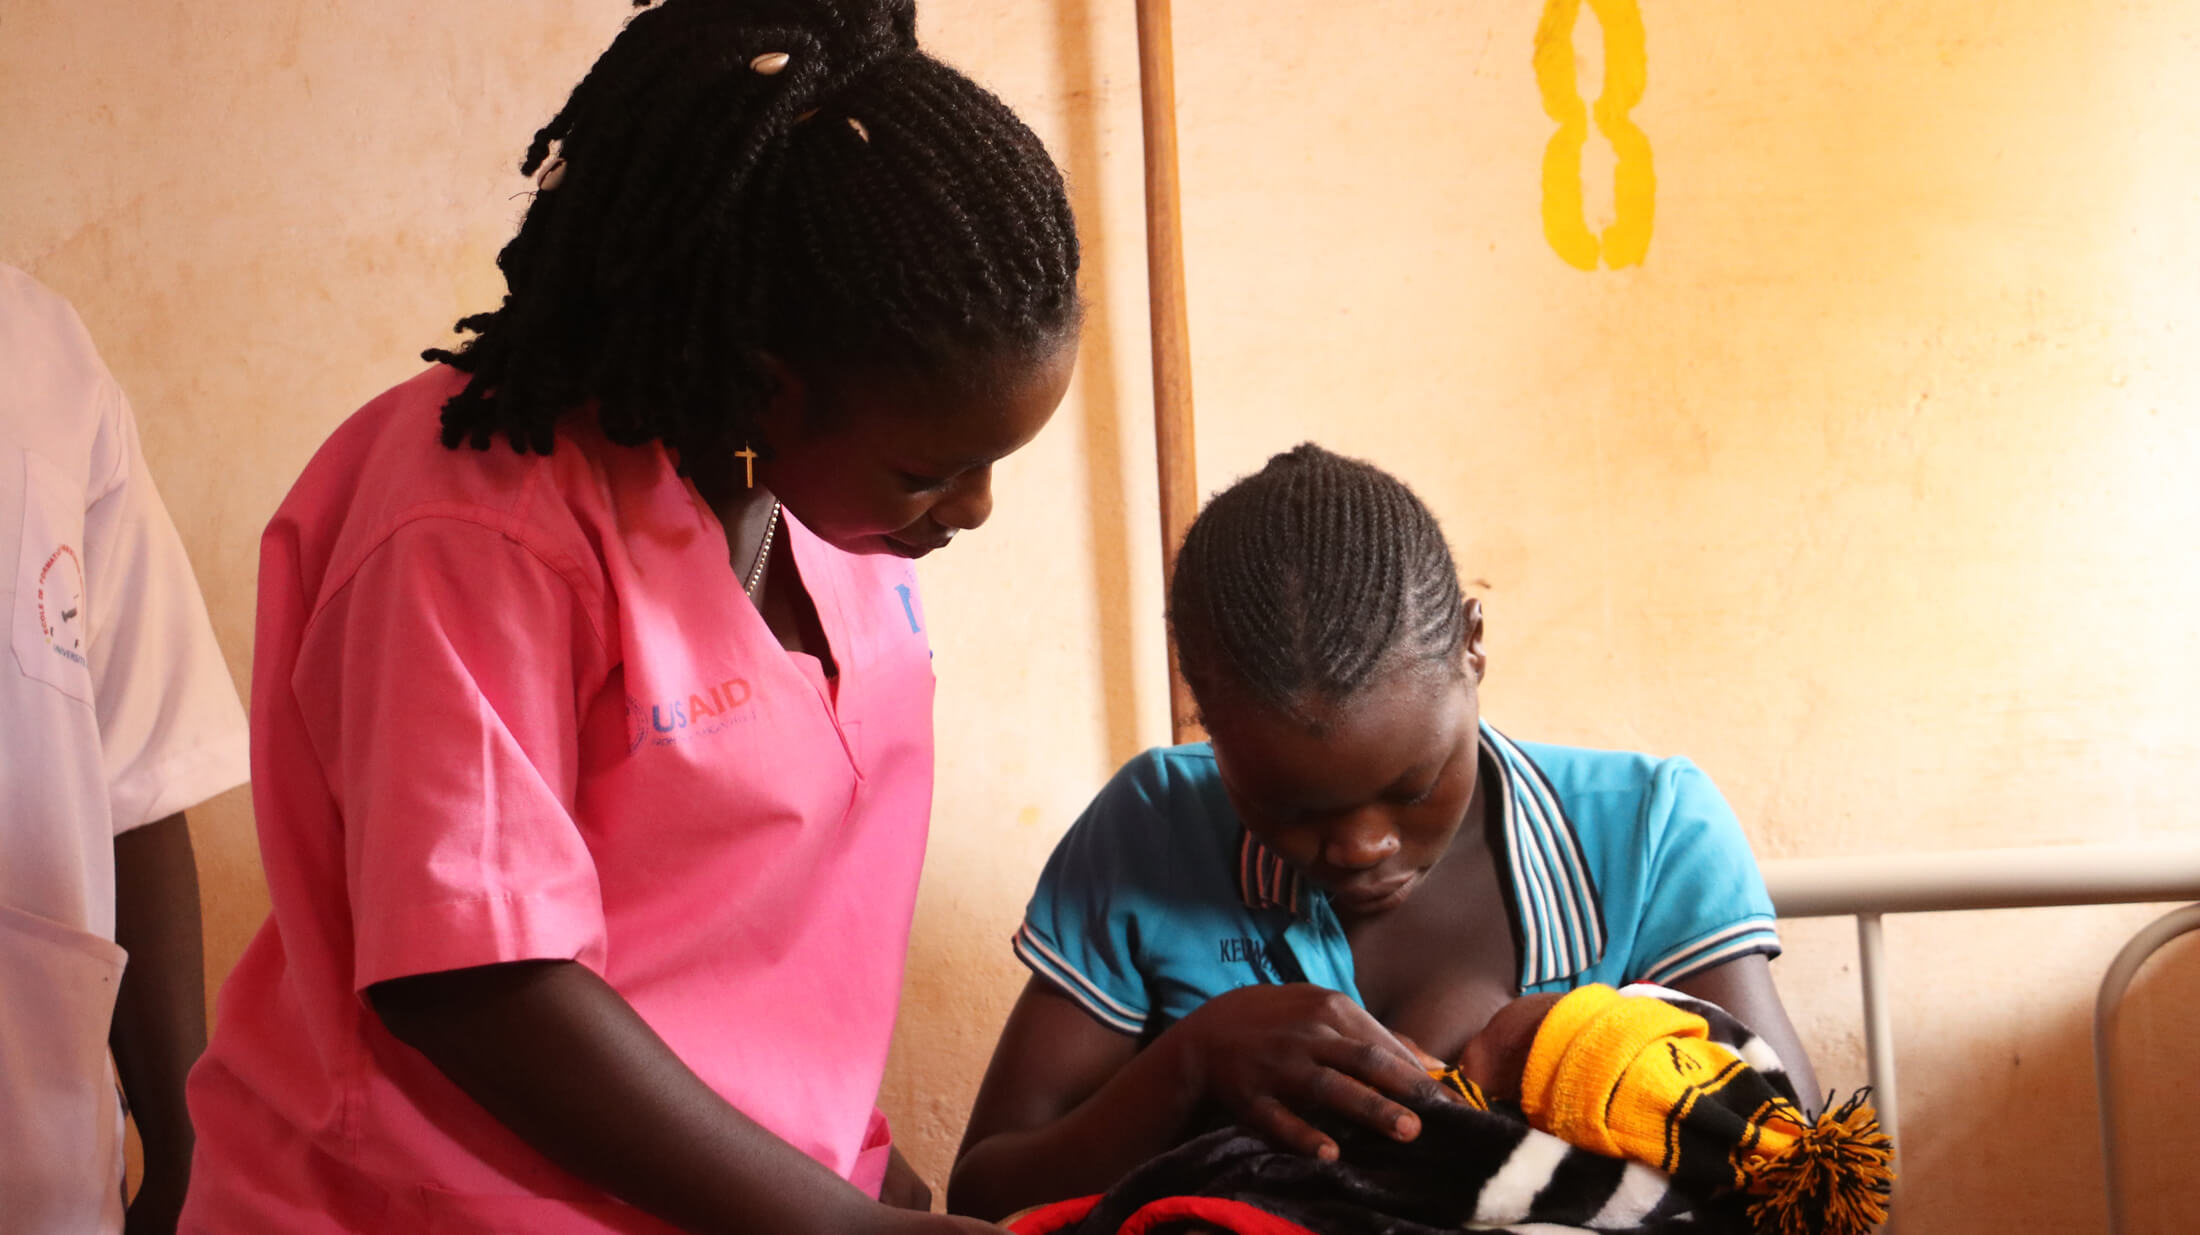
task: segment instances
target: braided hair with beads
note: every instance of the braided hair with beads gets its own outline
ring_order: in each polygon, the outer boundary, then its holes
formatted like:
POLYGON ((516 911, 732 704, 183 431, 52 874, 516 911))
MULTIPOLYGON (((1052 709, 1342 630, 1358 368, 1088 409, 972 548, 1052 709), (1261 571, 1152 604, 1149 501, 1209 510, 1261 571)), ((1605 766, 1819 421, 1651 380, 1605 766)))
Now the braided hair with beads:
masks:
POLYGON ((1042 354, 1077 330, 1079 246, 1061 175, 1039 140, 996 96, 916 48, 914 0, 636 0, 637 13, 532 143, 520 170, 554 169, 498 260, 509 289, 500 309, 460 320, 463 346, 423 354, 471 375, 443 411, 443 444, 486 449, 501 435, 514 450, 550 453, 559 420, 592 404, 605 437, 626 445, 662 440, 688 469, 722 460, 745 440, 773 388, 773 360, 802 376, 939 375, 998 358, 1042 354))
POLYGON ((1185 677, 1204 710, 1224 695, 1248 700, 1311 724, 1326 707, 1349 700, 1390 667, 1415 660, 1458 666, 1467 631, 1461 588, 1451 551, 1434 516, 1404 483, 1370 464, 1303 443, 1215 496, 1197 516, 1179 551, 1168 595, 1168 619, 1185 677))

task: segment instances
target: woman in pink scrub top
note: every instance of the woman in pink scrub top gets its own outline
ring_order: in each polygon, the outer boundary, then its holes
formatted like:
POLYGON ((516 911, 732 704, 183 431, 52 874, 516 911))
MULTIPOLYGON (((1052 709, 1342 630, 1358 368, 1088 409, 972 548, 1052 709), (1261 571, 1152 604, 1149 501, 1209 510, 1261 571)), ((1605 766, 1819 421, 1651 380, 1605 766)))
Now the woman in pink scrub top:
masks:
POLYGON ((991 465, 1038 434, 1064 394, 1078 334, 1077 239, 1059 175, 1037 138, 993 96, 916 49, 908 0, 671 0, 638 14, 535 140, 522 167, 540 188, 501 263, 511 292, 498 310, 462 321, 470 341, 348 419, 312 461, 265 533, 253 691, 255 807, 274 910, 223 990, 216 1033, 188 1091, 200 1141, 182 1228, 192 1232, 969 1232, 983 1225, 935 1215, 876 1112, 931 804, 933 675, 912 562, 987 519, 991 465))

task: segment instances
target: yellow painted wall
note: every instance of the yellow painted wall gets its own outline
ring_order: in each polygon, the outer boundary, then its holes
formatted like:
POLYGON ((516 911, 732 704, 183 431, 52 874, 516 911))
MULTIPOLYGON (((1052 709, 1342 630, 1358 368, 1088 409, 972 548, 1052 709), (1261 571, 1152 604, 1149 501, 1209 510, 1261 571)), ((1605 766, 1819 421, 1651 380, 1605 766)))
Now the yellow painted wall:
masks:
MULTIPOLYGON (((1491 617, 1490 715, 1522 736, 1691 754, 1722 783, 1767 857, 2186 836, 2200 779, 2200 420, 2195 420, 2200 96, 2186 86, 2200 12, 2173 0, 1643 4, 1645 93, 1632 112, 1655 162, 1655 224, 1641 265, 1580 272, 1544 239, 1542 173, 1552 132, 1532 65, 1541 0, 1179 0, 1177 45, 1203 489, 1306 437, 1389 464, 1436 506, 1491 617)), ((256 533, 321 437, 497 289, 491 259, 518 213, 516 155, 627 11, 617 0, 200 4, 171 0, 0 0, 0 253, 74 298, 139 407, 147 451, 192 552, 240 686, 248 675, 256 533)), ((927 40, 1020 107, 1068 167, 1088 240, 1091 323, 1081 376, 1056 427, 1003 469, 997 522, 924 568, 938 653, 941 793, 888 1106, 919 1166, 941 1176, 999 1021, 1022 978, 1004 943, 1050 844, 1113 765, 1166 733, 1146 363, 1134 36, 1130 0, 922 0, 927 40)), ((1919 917, 1893 921, 1910 1231, 2101 1230, 2086 1024, 2097 971, 2153 907, 1919 917)), ((2200 945, 2187 940, 2155 962, 2130 1004, 2142 1232, 2191 1230, 2200 1139, 2182 1115, 2200 1081, 2200 945)), ((1800 923, 1778 974, 1828 1083, 1861 1083, 1852 943, 1843 923, 1800 923)), ((232 793, 197 814, 212 980, 224 975, 266 906, 245 799, 232 793)), ((1588 224, 1612 222, 1612 149, 1592 138, 1581 161, 1588 224)), ((1606 54, 1587 5, 1572 42, 1590 94, 1606 54)))

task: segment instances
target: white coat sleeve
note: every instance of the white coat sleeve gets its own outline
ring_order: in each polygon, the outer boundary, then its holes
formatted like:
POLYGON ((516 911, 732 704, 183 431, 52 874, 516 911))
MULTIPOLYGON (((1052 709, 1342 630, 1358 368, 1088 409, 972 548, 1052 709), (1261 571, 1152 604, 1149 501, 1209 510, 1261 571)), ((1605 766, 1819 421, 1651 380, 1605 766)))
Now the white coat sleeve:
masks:
POLYGON ((108 477, 94 490, 85 519, 89 662, 116 834, 186 809, 245 781, 250 776, 246 718, 216 638, 188 557, 142 456, 135 419, 127 401, 110 379, 95 458, 107 465, 108 477))

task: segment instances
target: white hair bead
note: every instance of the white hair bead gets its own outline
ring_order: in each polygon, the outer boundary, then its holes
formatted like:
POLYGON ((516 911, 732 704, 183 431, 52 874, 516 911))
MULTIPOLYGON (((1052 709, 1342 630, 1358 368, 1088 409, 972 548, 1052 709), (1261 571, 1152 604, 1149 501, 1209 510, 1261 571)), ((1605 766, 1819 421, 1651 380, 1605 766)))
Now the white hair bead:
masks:
POLYGON ((784 69, 790 61, 790 54, 783 52, 771 52, 758 55, 750 61, 749 67, 756 73, 767 76, 776 75, 784 69))

